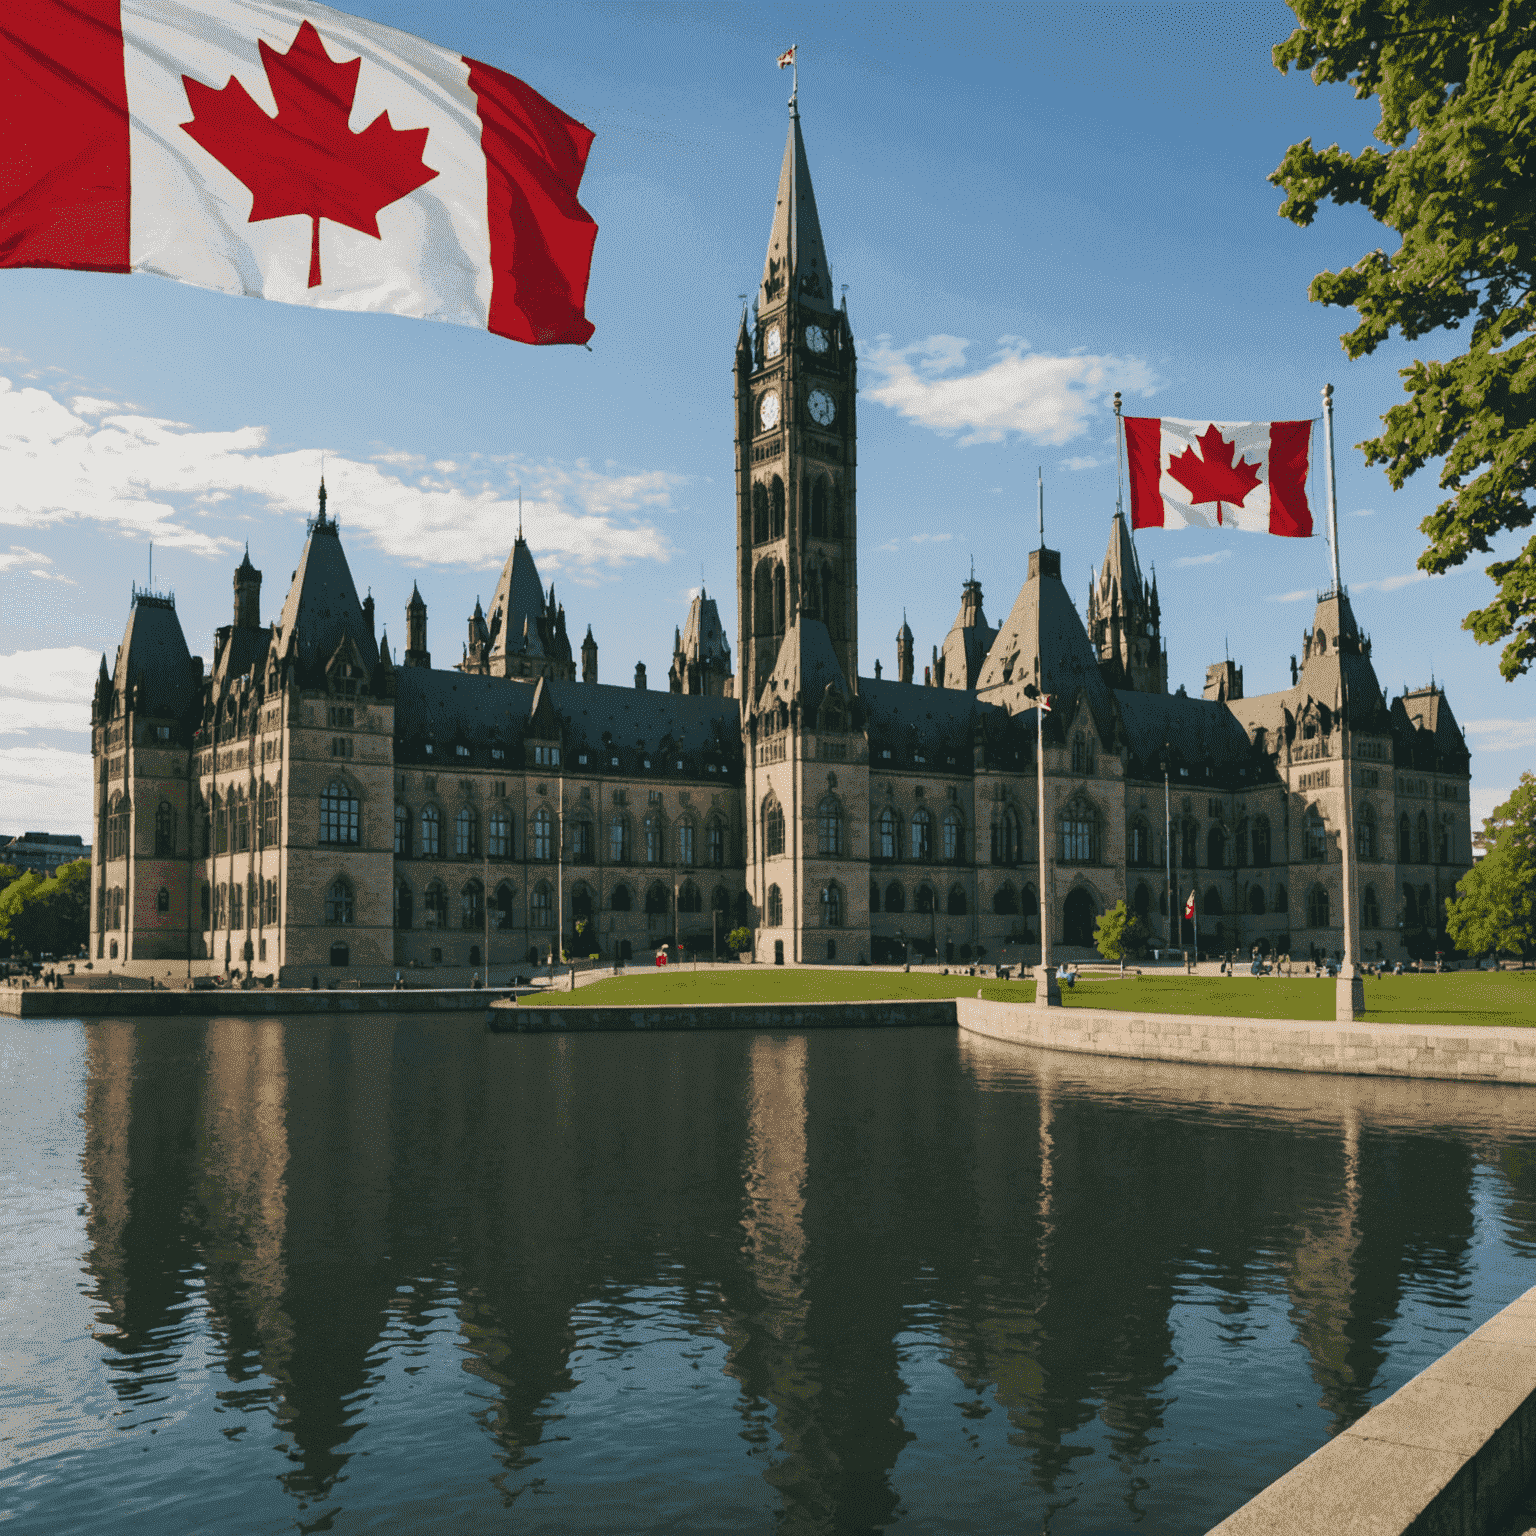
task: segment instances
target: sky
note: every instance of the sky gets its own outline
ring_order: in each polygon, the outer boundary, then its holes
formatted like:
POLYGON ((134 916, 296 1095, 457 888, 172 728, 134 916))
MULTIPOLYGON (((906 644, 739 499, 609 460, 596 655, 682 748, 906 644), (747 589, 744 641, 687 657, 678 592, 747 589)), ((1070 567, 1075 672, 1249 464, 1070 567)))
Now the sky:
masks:
MULTIPOLYGON (((1335 384, 1341 569, 1386 688, 1442 683, 1472 749, 1474 819, 1488 814, 1536 756, 1536 681, 1506 682, 1460 621, 1492 596, 1482 557, 1439 579, 1417 571, 1421 521, 1440 499, 1433 469, 1395 492, 1356 448, 1402 394, 1397 372, 1414 359, 1451 356, 1462 339, 1446 332, 1349 363, 1338 342, 1354 315, 1309 303, 1308 281, 1394 239, 1359 210, 1324 209, 1308 231, 1281 220, 1268 174, 1296 140, 1363 148, 1378 120, 1374 102, 1273 69, 1269 51, 1295 24, 1283 4, 488 5, 446 0, 355 0, 349 9, 515 73, 596 133, 581 198, 599 225, 587 311, 597 330, 589 347, 531 348, 459 326, 226 297, 154 277, 0 270, 0 831, 90 832, 89 702, 97 665, 120 643, 135 582, 172 589, 191 652, 211 656, 213 627, 231 622, 233 570, 246 544, 264 576, 263 620, 275 617, 300 554, 322 467, 358 589, 372 591, 397 656, 413 583, 427 601, 434 663, 456 662, 476 598, 488 599, 516 532, 518 495, 538 568, 564 605, 574 645, 592 625, 604 682, 630 683, 637 660, 663 688, 675 628, 702 580, 736 637, 731 369, 741 303, 761 274, 786 128, 789 79, 774 58, 797 43, 802 124, 830 262, 859 343, 859 670, 895 669, 895 635, 906 613, 923 662, 953 623, 973 560, 994 625, 1013 605, 1036 537, 1035 475, 1044 473, 1047 539, 1081 608, 1107 541, 1118 488, 1112 393, 1134 414, 1241 420, 1318 416, 1322 385, 1335 384)), ((1329 570, 1327 544, 1218 529, 1138 533, 1142 568, 1157 570, 1171 685, 1199 693, 1207 664, 1232 656, 1251 695, 1283 687, 1329 570)))

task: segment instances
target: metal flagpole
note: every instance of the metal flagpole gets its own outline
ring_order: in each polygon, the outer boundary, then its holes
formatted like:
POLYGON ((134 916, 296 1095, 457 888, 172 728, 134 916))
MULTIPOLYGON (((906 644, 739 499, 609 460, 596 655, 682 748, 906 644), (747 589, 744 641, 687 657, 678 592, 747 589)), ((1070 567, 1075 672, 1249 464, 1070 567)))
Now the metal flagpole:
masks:
POLYGON ((1174 947, 1173 941, 1175 918, 1175 893, 1172 875, 1171 797, 1169 778, 1170 762, 1170 745, 1165 739, 1162 764, 1165 782, 1165 839, 1166 893, 1165 897, 1168 923, 1167 929, 1170 949, 1174 947))
MULTIPOLYGON (((1348 723, 1350 708, 1342 633, 1336 637, 1339 660, 1339 755, 1342 786, 1342 904, 1343 951, 1336 987, 1336 1022, 1356 1021, 1364 1015, 1363 977, 1358 966, 1358 933, 1355 886, 1355 853, 1353 817, 1353 766, 1349 749, 1348 723)), ((1322 389, 1326 467, 1326 483, 1334 596, 1341 606, 1346 600, 1340 574, 1333 423, 1333 386, 1328 384, 1322 389)))
POLYGON ((1043 746, 1043 720, 1046 707, 1046 692, 1043 664, 1044 547, 1043 470, 1037 469, 1039 544, 1036 563, 1037 601, 1035 680, 1037 732, 1037 813, 1039 880, 1038 918, 1040 934, 1041 956, 1034 999, 1037 1005, 1059 1006, 1061 1002, 1059 986, 1050 961, 1050 910, 1048 878, 1048 847, 1043 746))

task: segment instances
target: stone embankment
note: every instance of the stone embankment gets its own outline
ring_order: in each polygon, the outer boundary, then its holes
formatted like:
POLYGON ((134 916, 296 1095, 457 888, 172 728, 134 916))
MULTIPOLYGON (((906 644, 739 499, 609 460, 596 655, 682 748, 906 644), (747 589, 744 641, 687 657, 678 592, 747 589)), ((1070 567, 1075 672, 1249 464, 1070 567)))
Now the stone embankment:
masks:
POLYGON ((306 1015, 389 1013, 484 1013, 488 1000, 502 994, 484 989, 336 990, 304 990, 219 988, 179 991, 160 989, 90 990, 30 988, 0 988, 0 1016, 27 1019, 73 1019, 167 1017, 286 1017, 306 1015))
POLYGON ((1436 1536, 1491 1536, 1536 1478, 1536 1290, 1532 1288, 1400 1389, 1215 1527, 1210 1536, 1333 1536, 1344 1531, 1389 1536, 1436 1532, 1436 1536))
POLYGON ((645 1032, 743 1030, 778 1032, 808 1029, 934 1026, 954 1028, 956 1020, 954 999, 908 999, 887 1001, 765 1004, 761 1005, 723 1004, 639 1006, 577 1006, 539 1007, 536 1002, 494 1002, 487 1012, 491 1030, 508 1033, 585 1032, 645 1032))

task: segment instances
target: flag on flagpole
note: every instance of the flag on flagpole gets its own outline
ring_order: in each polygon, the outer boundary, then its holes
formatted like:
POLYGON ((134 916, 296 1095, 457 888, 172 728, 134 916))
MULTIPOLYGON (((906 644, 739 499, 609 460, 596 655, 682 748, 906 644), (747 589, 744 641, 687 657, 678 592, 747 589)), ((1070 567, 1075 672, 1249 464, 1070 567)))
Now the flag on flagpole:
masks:
POLYGON ((1196 897, 1195 891, 1192 889, 1185 906, 1184 915, 1185 919, 1191 920, 1195 917, 1196 897))
POLYGON ((777 59, 777 65, 781 69, 794 65, 796 56, 796 45, 792 45, 789 49, 780 54, 777 59))
POLYGON ((297 0, 199 0, 195 8, 150 0, 28 0, 0 11, 0 266, 151 273, 219 291, 342 310, 378 311, 469 325, 532 344, 583 343, 594 331, 583 312, 596 227, 577 196, 593 134, 516 77, 390 28, 297 0))
POLYGON ((1311 421, 1230 422, 1124 417, 1133 527, 1231 527, 1292 537, 1311 537, 1314 523, 1306 489, 1311 465, 1311 421))

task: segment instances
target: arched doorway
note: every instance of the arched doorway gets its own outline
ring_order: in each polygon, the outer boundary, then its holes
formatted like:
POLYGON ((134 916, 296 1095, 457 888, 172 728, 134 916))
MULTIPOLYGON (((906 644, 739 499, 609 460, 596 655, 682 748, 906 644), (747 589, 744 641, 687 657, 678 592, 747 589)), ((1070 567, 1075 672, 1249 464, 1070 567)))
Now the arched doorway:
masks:
POLYGON ((1097 914, 1097 905, 1089 891, 1080 887, 1068 894, 1064 911, 1064 942, 1068 945, 1082 947, 1092 947, 1095 921, 1097 914))

